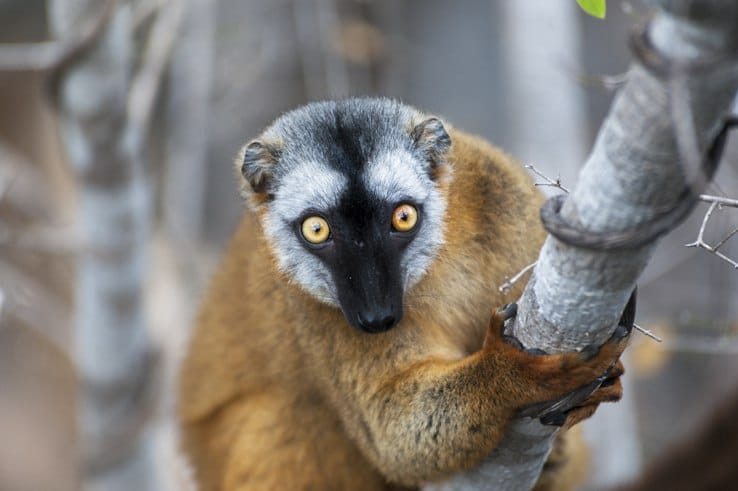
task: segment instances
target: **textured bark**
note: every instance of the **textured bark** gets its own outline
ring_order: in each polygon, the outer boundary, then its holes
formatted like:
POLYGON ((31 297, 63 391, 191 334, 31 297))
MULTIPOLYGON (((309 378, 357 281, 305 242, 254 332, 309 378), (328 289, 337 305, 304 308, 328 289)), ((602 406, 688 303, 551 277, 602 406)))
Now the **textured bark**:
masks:
MULTIPOLYGON (((595 146, 580 175, 577 186, 565 203, 560 215, 568 222, 590 232, 610 232, 631 230, 675 206, 685 186, 699 180, 699 170, 686 164, 693 163, 715 136, 721 116, 728 111, 738 86, 738 67, 735 56, 738 43, 738 5, 728 0, 665 0, 651 23, 648 35, 655 49, 670 60, 681 61, 719 59, 720 69, 679 70, 659 77, 638 63, 631 67, 626 85, 618 95, 600 131, 595 146)), ((636 249, 610 252, 588 250, 570 246, 550 237, 543 246, 537 267, 519 303, 518 315, 511 330, 525 345, 553 352, 576 350, 593 343, 602 343, 613 331, 629 296, 654 250, 655 241, 636 249)), ((525 419, 516 422, 494 454, 477 469, 456 477, 441 487, 446 490, 494 489, 499 490, 530 489, 536 481, 551 445, 556 429, 542 426, 537 420, 525 419)))

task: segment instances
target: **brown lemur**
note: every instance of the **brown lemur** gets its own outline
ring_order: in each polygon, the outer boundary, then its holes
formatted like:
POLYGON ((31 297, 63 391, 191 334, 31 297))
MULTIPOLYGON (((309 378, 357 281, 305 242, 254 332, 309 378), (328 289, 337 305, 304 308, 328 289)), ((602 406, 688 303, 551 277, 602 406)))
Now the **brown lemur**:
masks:
MULTIPOLYGON (((559 398, 607 373, 610 380, 556 423, 568 427, 592 414, 599 402, 619 399, 621 364, 612 367, 625 346, 625 335, 615 336, 600 348, 571 354, 549 355, 525 351, 502 335, 503 322, 512 310, 492 311, 520 295, 520 287, 503 296, 496 287, 535 258, 545 236, 537 216, 542 199, 521 167, 486 141, 454 129, 439 120, 393 100, 364 98, 311 104, 282 115, 255 140, 244 146, 236 161, 242 192, 250 208, 235 234, 203 302, 181 373, 178 411, 183 445, 201 490, 374 490, 421 486, 475 466, 498 445, 506 429, 522 408, 559 398)), ((572 481, 577 469, 563 435, 539 483, 539 489, 559 489, 572 481)))

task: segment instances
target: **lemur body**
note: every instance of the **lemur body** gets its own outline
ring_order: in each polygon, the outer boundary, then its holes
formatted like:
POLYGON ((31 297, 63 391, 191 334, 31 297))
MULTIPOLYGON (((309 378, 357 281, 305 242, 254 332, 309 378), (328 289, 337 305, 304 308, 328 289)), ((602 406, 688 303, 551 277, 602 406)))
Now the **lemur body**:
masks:
MULTIPOLYGON (((496 447, 517 411, 526 405, 556 399, 606 372, 623 348, 623 340, 611 340, 594 355, 532 355, 512 346, 500 336, 502 318, 491 310, 519 296, 520 289, 501 295, 496 287, 535 258, 545 235, 536 216, 542 200, 523 170, 506 155, 479 138, 445 127, 440 121, 401 104, 383 99, 353 99, 313 104, 284 115, 242 151, 237 162, 243 192, 252 207, 235 234, 205 298, 181 373, 179 410, 184 446, 202 490, 327 489, 377 490, 432 482, 476 465, 496 447)), ((571 412, 566 426, 590 415, 599 402, 619 398, 618 381, 596 392, 584 406, 571 412)), ((571 462, 555 467, 560 479, 547 476, 548 489, 571 479, 571 462)))

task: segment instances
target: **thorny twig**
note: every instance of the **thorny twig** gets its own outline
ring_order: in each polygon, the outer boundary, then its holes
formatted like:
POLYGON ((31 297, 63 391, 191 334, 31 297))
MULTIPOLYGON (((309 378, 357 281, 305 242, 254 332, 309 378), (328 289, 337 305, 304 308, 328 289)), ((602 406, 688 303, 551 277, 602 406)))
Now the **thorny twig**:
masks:
POLYGON ((664 340, 663 339, 655 334, 651 331, 643 327, 636 323, 634 323, 633 326, 636 330, 640 332, 646 336, 660 343, 664 340))
MULTIPOLYGON (((704 234, 707 222, 716 208, 720 209, 725 206, 729 207, 738 208, 738 199, 727 198, 713 195, 701 194, 697 199, 711 204, 703 219, 697 240, 685 246, 701 248, 729 263, 734 269, 738 269, 738 262, 721 253, 718 249, 724 245, 727 241, 738 233, 738 228, 734 229, 723 238, 714 246, 707 244, 704 240, 704 234)), ((536 186, 548 186, 556 188, 568 193, 568 189, 562 185, 559 176, 554 180, 545 175, 532 165, 528 164, 523 166, 545 181, 535 183, 536 186)), ((511 287, 513 283, 519 280, 521 276, 531 268, 534 264, 528 266, 498 288, 502 292, 506 292, 511 287)))
POLYGON ((514 284, 526 273, 534 268, 538 261, 534 261, 534 262, 526 266, 516 274, 500 286, 498 287, 498 291, 502 293, 507 293, 514 284))
MULTIPOLYGON (((704 249, 729 263, 733 268, 738 269, 738 263, 720 252, 718 249, 724 245, 729 239, 738 234, 738 228, 734 229, 723 238, 714 246, 709 245, 704 240, 704 234, 707 222, 716 208, 720 209, 725 206, 738 208, 738 199, 734 199, 704 194, 699 195, 700 200, 711 204, 705 215, 696 241, 685 246, 688 247, 696 247, 704 249)), ((523 166, 545 182, 536 182, 535 186, 548 186, 556 188, 566 193, 570 191, 562 185, 559 176, 554 180, 545 175, 532 165, 527 164, 523 166)), ((536 262, 528 265, 501 285, 498 289, 501 293, 506 293, 521 277, 535 266, 536 262)), ((634 323, 634 328, 649 337, 659 342, 663 341, 658 336, 634 323)))
POLYGON ((698 197, 702 201, 710 203, 716 203, 720 206, 726 206, 731 207, 738 208, 738 199, 734 199, 710 195, 702 194, 698 197))
POLYGON ((536 168, 532 165, 528 164, 525 164, 524 167, 532 172, 537 176, 543 179, 546 182, 537 182, 533 185, 538 186, 548 186, 557 188, 566 193, 569 193, 569 190, 562 185, 559 175, 555 180, 550 179, 549 177, 542 173, 536 168))
MULTIPOLYGON (((501 285, 498 289, 501 293, 507 293, 514 284, 524 275, 535 267, 537 263, 537 260, 522 269, 516 274, 501 285)), ((664 340, 651 331, 635 323, 632 325, 636 330, 659 343, 664 340)))
MULTIPOLYGON (((529 170, 537 176, 544 180, 544 182, 536 182, 534 186, 547 186, 554 187, 561 190, 566 193, 570 191, 561 184, 560 177, 557 176, 556 180, 553 180, 538 170, 537 168, 530 164, 525 164, 524 167, 529 170)), ((501 285, 498 287, 498 291, 502 293, 507 293, 514 284, 518 281, 528 272, 534 268, 537 263, 537 260, 521 269, 520 271, 511 277, 501 285)))
POLYGON ((722 208, 722 206, 733 206, 738 207, 738 205, 734 205, 728 202, 736 200, 721 199, 718 197, 713 197, 718 199, 712 200, 710 206, 704 216, 700 228, 697 239, 693 242, 685 245, 687 247, 694 247, 701 248, 716 256, 731 265, 734 269, 738 269, 738 262, 730 258, 718 250, 722 246, 732 237, 738 232, 738 227, 728 234, 715 245, 713 246, 704 241, 704 235, 707 223, 716 209, 722 208), (720 202, 724 200, 728 201, 727 205, 720 202))

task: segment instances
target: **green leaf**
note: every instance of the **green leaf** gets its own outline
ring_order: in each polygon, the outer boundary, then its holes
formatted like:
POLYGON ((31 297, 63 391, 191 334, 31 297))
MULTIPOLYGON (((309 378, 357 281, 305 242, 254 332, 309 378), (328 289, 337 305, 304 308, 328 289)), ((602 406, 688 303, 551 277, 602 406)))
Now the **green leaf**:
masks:
POLYGON ((606 14, 606 0, 576 0, 578 5, 587 13, 592 16, 597 18, 604 19, 606 14))

